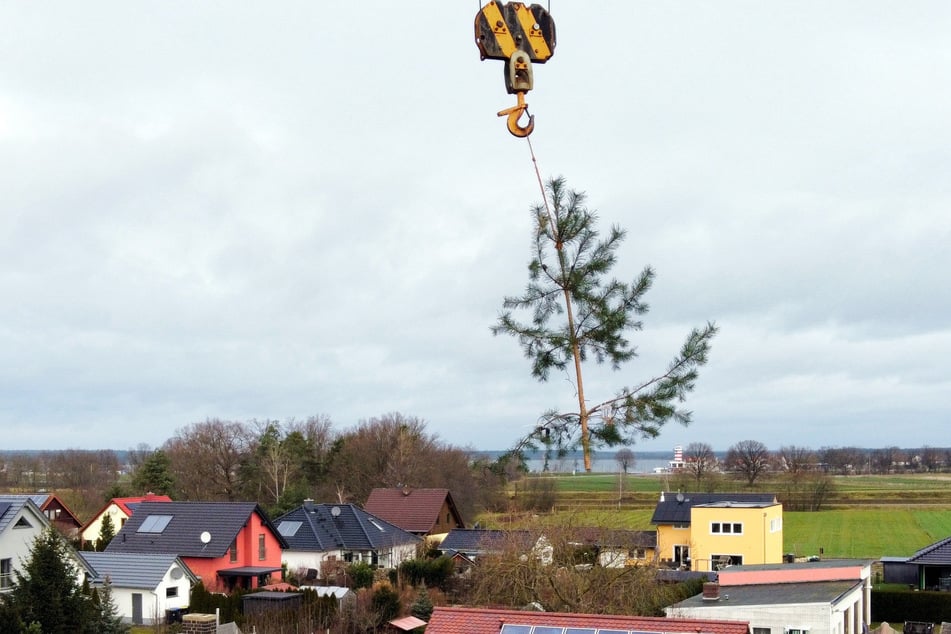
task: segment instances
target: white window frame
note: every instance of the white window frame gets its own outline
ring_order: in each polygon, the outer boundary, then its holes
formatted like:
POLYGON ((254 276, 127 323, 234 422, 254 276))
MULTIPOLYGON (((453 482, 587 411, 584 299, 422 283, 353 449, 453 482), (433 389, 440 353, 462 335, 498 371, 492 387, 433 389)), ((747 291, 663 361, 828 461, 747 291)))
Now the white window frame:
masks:
POLYGON ((710 535, 744 535, 744 527, 742 522, 710 522, 710 535), (724 530, 725 527, 728 530, 724 530), (740 530, 734 530, 738 528, 740 530))

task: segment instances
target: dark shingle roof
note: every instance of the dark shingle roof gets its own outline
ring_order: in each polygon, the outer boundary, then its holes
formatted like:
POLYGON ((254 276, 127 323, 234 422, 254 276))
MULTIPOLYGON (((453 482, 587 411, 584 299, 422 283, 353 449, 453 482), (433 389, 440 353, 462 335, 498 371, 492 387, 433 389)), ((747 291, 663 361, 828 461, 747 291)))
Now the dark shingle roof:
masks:
POLYGON ((651 524, 690 524, 690 511, 694 506, 732 502, 745 505, 750 504, 765 506, 771 506, 778 503, 774 494, 747 493, 679 493, 663 492, 651 520, 651 524))
POLYGON ((107 547, 105 552, 174 553, 183 557, 217 558, 223 556, 253 513, 258 513, 265 525, 271 528, 282 548, 286 548, 286 543, 280 536, 264 512, 256 503, 234 502, 141 502, 107 547), (160 531, 138 531, 144 523, 153 524, 158 517, 171 517, 160 531), (207 544, 203 543, 201 537, 204 532, 210 533, 210 540, 207 544))
POLYGON ((113 587, 136 588, 155 590, 160 584, 173 565, 181 568, 183 574, 188 575, 195 583, 198 579, 185 564, 174 554, 157 554, 78 551, 78 554, 95 573, 94 584, 99 585, 108 577, 113 587))
POLYGON ((704 619, 693 619, 542 612, 495 609, 478 609, 437 606, 432 613, 425 634, 499 634, 503 623, 511 624, 603 629, 650 632, 664 632, 670 634, 694 634, 701 632, 708 634, 748 634, 749 624, 745 621, 727 621, 704 619))
POLYGON ((307 503, 275 519, 275 524, 291 550, 310 551, 317 552, 340 549, 366 551, 384 549, 397 545, 420 542, 420 538, 371 514, 352 504, 320 504, 307 503), (336 516, 333 509, 337 509, 336 516))
POLYGON ((468 554, 475 554, 502 550, 508 540, 519 540, 519 543, 528 542, 528 534, 522 531, 508 531, 489 529, 452 529, 440 544, 440 549, 444 551, 455 551, 468 554))
POLYGON ((416 489, 406 487, 402 488, 377 488, 372 490, 364 507, 370 513, 408 531, 419 534, 429 534, 437 523, 443 503, 447 503, 454 518, 461 527, 465 525, 448 489, 442 488, 424 488, 416 489))
POLYGON ((34 514, 40 518, 45 522, 46 519, 30 495, 20 494, 5 494, 0 496, 0 533, 6 530, 25 506, 30 506, 34 514))
POLYGON ((932 544, 918 551, 913 555, 907 559, 907 563, 924 564, 951 565, 951 536, 942 540, 932 544))

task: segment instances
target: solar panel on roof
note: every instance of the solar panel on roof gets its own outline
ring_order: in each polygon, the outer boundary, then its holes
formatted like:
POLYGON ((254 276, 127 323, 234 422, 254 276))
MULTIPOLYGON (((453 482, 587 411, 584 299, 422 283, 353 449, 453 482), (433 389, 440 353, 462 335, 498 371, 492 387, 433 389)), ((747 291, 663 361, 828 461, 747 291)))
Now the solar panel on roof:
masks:
POLYGON ((592 628, 565 628, 565 634, 596 634, 596 630, 592 628))
POLYGON ((531 634, 532 626, 528 625, 523 625, 503 624, 500 634, 531 634))
POLYGON ((563 634, 564 628, 560 627, 548 626, 535 626, 533 629, 533 634, 563 634))
POLYGON ((302 524, 301 521, 289 521, 282 521, 278 526, 278 530, 279 534, 285 537, 290 537, 294 536, 302 524))
POLYGON ((629 631, 625 630, 605 629, 599 629, 597 634, 629 634, 629 631))
POLYGON ((152 533, 162 533, 173 517, 172 515, 148 515, 137 530, 137 532, 152 533))
POLYGON ((7 511, 11 507, 11 503, 7 502, 0 502, 0 517, 2 517, 7 511))

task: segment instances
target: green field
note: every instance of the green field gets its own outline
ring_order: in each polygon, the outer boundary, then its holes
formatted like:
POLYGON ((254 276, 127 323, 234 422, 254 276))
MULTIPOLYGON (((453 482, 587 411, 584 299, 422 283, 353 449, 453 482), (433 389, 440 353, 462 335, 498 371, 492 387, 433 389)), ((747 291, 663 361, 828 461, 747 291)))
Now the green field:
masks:
MULTIPOLYGON (((817 512, 784 512, 784 551, 800 556, 819 555, 821 547, 823 557, 837 557, 877 559, 883 556, 907 556, 926 546, 951 535, 951 475, 911 475, 835 477, 835 493, 830 497, 827 509, 817 512)), ((660 492, 668 486, 661 476, 629 475, 620 480, 618 474, 560 474, 546 477, 554 488, 555 499, 551 513, 530 514, 530 522, 651 530, 650 518, 660 492)), ((483 525, 505 525, 523 523, 526 517, 500 514, 483 518, 483 525)), ((723 481, 726 490, 749 491, 740 482, 723 481)), ((755 489, 761 493, 780 489, 775 483, 764 482, 755 489)), ((516 498, 532 485, 524 480, 512 492, 516 498)))

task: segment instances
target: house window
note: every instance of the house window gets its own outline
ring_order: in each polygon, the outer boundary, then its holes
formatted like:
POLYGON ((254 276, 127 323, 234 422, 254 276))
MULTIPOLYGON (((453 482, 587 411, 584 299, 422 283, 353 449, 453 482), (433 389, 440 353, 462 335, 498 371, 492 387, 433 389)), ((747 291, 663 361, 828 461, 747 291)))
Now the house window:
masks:
POLYGON ((232 542, 229 550, 230 562, 233 563, 238 561, 238 548, 236 540, 232 542))
POLYGON ((646 550, 643 548, 637 548, 628 551, 628 559, 635 559, 642 560, 646 558, 646 550))
POLYGON ((262 561, 266 559, 266 543, 265 534, 261 533, 263 534, 259 534, 258 543, 258 558, 262 561))
POLYGON ((4 559, 0 559, 0 589, 8 589, 13 586, 12 571, 12 558, 6 558, 4 559))
POLYGON ((178 586, 171 586, 166 588, 166 598, 174 598, 179 596, 179 591, 178 586))
POLYGON ((710 529, 711 534, 743 534, 743 527, 742 523, 718 522, 712 522, 710 529))
POLYGON ((777 532, 782 530, 782 517, 778 518, 774 518, 770 520, 770 532, 777 532))
POLYGON ((731 566, 738 566, 743 564, 743 555, 738 555, 711 554, 712 570, 719 570, 731 566))
POLYGON ((786 634, 808 634, 809 630, 807 629, 799 629, 787 628, 784 630, 786 634))
POLYGON ((771 634, 771 629, 769 628, 755 627, 752 630, 753 634, 771 634))
POLYGON ((689 524, 685 524, 683 523, 681 524, 674 524, 672 525, 673 529, 677 529, 682 530, 689 529, 689 524))
POLYGON ((21 516, 18 521, 14 524, 13 529, 25 528, 32 528, 32 524, 24 517, 21 516))

